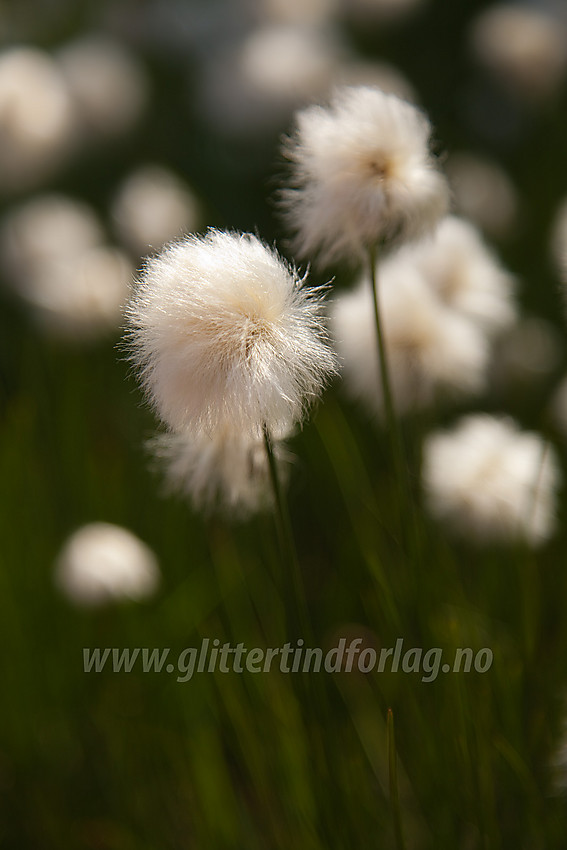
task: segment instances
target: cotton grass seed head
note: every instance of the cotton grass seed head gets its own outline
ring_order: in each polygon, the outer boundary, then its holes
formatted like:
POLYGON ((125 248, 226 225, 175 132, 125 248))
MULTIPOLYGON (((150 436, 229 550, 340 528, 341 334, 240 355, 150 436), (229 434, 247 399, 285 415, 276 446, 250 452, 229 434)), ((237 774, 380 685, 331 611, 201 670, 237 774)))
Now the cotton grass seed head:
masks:
POLYGON ((514 300, 515 290, 515 281, 511 274, 504 270, 486 245, 477 229, 467 221, 448 215, 440 223, 433 236, 403 249, 405 259, 417 267, 433 290, 444 303, 473 320, 490 333, 496 333, 510 327, 516 318, 517 313, 514 300))
MULTIPOLYGON (((483 388, 489 351, 485 334, 470 320, 444 305, 433 293, 415 267, 393 256, 378 266, 380 303, 392 389, 395 405, 399 413, 408 413, 428 406, 447 395, 466 396, 483 388)), ((343 365, 345 389, 380 416, 384 413, 378 362, 377 341, 370 281, 363 279, 357 288, 336 298, 331 307, 331 327, 343 365)))
POLYGON ((341 88, 335 91, 329 107, 312 106, 298 113, 296 133, 285 144, 284 152, 291 164, 290 186, 281 191, 280 202, 285 221, 294 233, 294 248, 298 256, 317 259, 323 265, 337 261, 358 262, 368 246, 406 242, 418 238, 431 231, 447 209, 448 195, 446 181, 437 169, 429 150, 430 124, 424 114, 415 107, 378 89, 363 86, 341 88))
POLYGON ((309 404, 318 397, 327 378, 335 372, 335 356, 326 341, 321 315, 322 300, 320 291, 309 290, 281 258, 252 234, 240 235, 211 230, 204 236, 191 236, 166 248, 158 257, 149 260, 127 309, 131 358, 138 369, 148 397, 161 419, 173 430, 213 430, 225 424, 258 436, 266 425, 274 436, 301 420, 309 404))
MULTIPOLYGON (((205 432, 194 433, 190 432, 161 434, 150 442, 148 447, 156 459, 157 465, 163 473, 166 491, 186 497, 195 509, 207 514, 218 510, 232 517, 242 519, 271 504, 271 495, 268 462, 263 440, 226 426, 218 429, 211 433, 205 432)), ((276 460, 281 468, 287 455, 281 443, 275 443, 274 448, 276 460)))
POLYGON ((466 537, 480 543, 512 543, 521 539, 534 546, 543 543, 552 535, 555 525, 555 495, 560 480, 555 451, 536 433, 522 432, 513 420, 486 415, 472 415, 462 418, 453 431, 433 433, 425 442, 423 454, 423 484, 427 503, 432 515, 466 537))
POLYGON ((71 601, 80 606, 94 607, 121 600, 140 600, 151 595, 156 589, 159 582, 159 568, 155 556, 148 546, 127 529, 109 523, 97 522, 82 526, 68 538, 58 558, 55 571, 55 581, 60 589, 71 601))

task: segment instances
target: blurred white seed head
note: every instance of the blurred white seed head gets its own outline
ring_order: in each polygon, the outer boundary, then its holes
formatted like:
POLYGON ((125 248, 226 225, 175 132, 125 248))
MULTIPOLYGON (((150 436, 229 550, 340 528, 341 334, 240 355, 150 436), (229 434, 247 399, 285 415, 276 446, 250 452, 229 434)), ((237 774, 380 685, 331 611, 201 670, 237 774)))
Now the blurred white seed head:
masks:
POLYGON ((466 152, 450 154, 446 164, 446 170, 451 186, 454 205, 457 212, 473 222, 491 237, 501 238, 510 234, 518 220, 519 201, 516 189, 511 180, 498 164, 488 159, 466 152))
POLYGON ((0 52, 0 191, 10 192, 29 189, 48 177, 63 161, 72 146, 75 128, 75 118, 72 101, 64 78, 56 64, 48 54, 36 48, 23 46, 11 48, 0 52))
POLYGON ((560 480, 559 468, 554 450, 538 434, 522 431, 513 420, 486 415, 471 415, 461 419, 453 430, 434 433, 425 440, 423 452, 423 484, 427 505, 432 515, 466 537, 479 543, 512 543, 521 539, 533 546, 541 545, 553 534, 555 527, 555 499, 560 480))
MULTIPOLYGON (((189 499, 195 509, 209 513, 216 509, 235 517, 242 518, 271 504, 271 494, 268 463, 263 440, 228 427, 222 427, 211 432, 198 432, 168 433, 160 435, 149 443, 149 448, 158 461, 163 473, 167 492, 179 494, 189 499)), ((286 457, 282 443, 275 443, 274 448, 276 460, 281 467, 286 457)))
POLYGON ((291 164, 290 186, 281 191, 281 204, 283 215, 290 229, 295 233, 294 248, 299 257, 315 257, 324 265, 340 260, 359 262, 366 247, 379 243, 392 244, 416 239, 431 231, 447 209, 448 197, 446 181, 437 170, 429 150, 430 125, 426 117, 414 107, 394 96, 369 87, 347 87, 335 91, 329 109, 314 105, 298 113, 296 134, 287 140, 284 151, 291 164))
POLYGON ((33 281, 33 289, 27 293, 28 299, 34 308, 39 321, 45 329, 58 336, 77 341, 87 341, 119 329, 121 322, 123 308, 130 294, 130 286, 134 273, 133 265, 127 256, 117 248, 102 246, 84 252, 64 264, 46 267, 33 281))
POLYGON ((484 243, 480 234, 473 225, 459 218, 448 216, 442 220, 432 237, 403 249, 404 259, 416 266, 437 295, 444 303, 473 320, 488 332, 498 332, 510 326, 516 318, 515 291, 515 279, 500 266, 493 254, 484 243))
POLYGON ((186 185, 174 174, 164 167, 157 165, 146 165, 133 172, 120 186, 112 208, 112 214, 118 234, 129 249, 137 256, 145 255, 151 250, 159 250, 168 242, 184 233, 197 230, 199 212, 197 201, 186 185))
MULTIPOLYGON (((445 306, 437 299, 415 268, 395 256, 378 266, 380 308, 395 406, 400 413, 408 413, 430 405, 447 394, 460 396, 478 392, 483 388, 489 352, 487 340, 482 331, 468 319, 445 306)), ((354 291, 340 295, 331 305, 331 326, 344 371, 345 389, 379 415, 383 415, 383 403, 378 365, 378 351, 370 281, 364 279, 354 291)))
POLYGON ((516 95, 536 101, 554 94, 558 89, 564 77, 567 66, 567 33, 561 21, 541 10, 515 4, 504 3, 490 7, 479 15, 472 25, 471 42, 477 60, 505 87, 516 95))
POLYGON ((320 314, 322 306, 321 292, 309 290, 281 258, 253 235, 239 235, 210 230, 204 237, 192 236, 168 247, 158 256, 149 260, 127 310, 131 359, 137 365, 146 394, 160 418, 173 430, 212 430, 227 425, 258 435, 265 424, 274 435, 302 419, 307 407, 321 392, 326 379, 335 372, 335 355, 327 344, 320 314))
POLYGON ((0 256, 8 278, 17 292, 31 307, 39 323, 47 330, 57 335, 76 340, 89 340, 119 327, 121 320, 121 310, 127 299, 134 270, 130 261, 120 250, 104 246, 102 228, 95 214, 87 205, 63 196, 47 195, 26 203, 8 214, 0 227, 0 256))
POLYGON ((67 44, 58 52, 58 63, 73 98, 83 139, 87 141, 94 135, 101 137, 113 137, 128 131, 140 117, 147 103, 149 94, 147 77, 137 58, 123 45, 103 37, 88 36, 67 44))
POLYGON ((288 124, 294 110, 326 94, 331 83, 333 71, 339 54, 335 41, 324 30, 286 25, 267 25, 253 30, 244 41, 227 51, 213 52, 205 64, 201 106, 210 121, 225 134, 249 138, 283 129, 288 124))
POLYGON ((140 600, 153 594, 159 583, 159 567, 155 556, 148 546, 127 529, 109 523, 97 522, 83 526, 70 536, 59 555, 55 570, 55 581, 61 591, 74 603, 80 606, 95 607, 122 600, 140 600))
POLYGON ((36 197, 32 200, 13 208, 0 223, 0 259, 9 279, 22 294, 35 290, 35 279, 48 268, 59 267, 73 261, 84 253, 102 244, 104 237, 103 231, 96 215, 87 204, 62 195, 49 194, 36 197))

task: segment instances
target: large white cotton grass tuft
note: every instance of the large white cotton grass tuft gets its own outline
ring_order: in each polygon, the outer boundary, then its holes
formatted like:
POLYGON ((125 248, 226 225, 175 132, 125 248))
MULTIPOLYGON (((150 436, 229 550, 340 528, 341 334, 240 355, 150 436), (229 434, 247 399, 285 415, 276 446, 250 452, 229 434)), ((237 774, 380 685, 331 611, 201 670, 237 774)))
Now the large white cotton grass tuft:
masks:
POLYGON ((80 606, 95 607, 122 600, 140 600, 153 595, 159 583, 159 569, 156 557, 149 547, 131 532, 123 527, 104 522, 96 522, 81 527, 70 536, 60 552, 55 569, 55 581, 60 590, 74 603, 80 606))
MULTIPOLYGON (((379 297, 392 391, 396 410, 403 414, 428 406, 445 395, 461 397, 482 391, 490 349, 485 334, 473 322, 440 302, 415 267, 394 256, 378 265, 379 297)), ((362 401, 379 416, 383 415, 383 402, 378 364, 378 348, 370 282, 365 279, 352 291, 339 295, 331 305, 331 328, 343 366, 345 390, 362 401)))
POLYGON ((425 115, 415 107, 378 89, 363 86, 338 88, 334 93, 329 107, 312 106, 298 113, 296 133, 285 142, 284 152, 291 164, 289 185, 280 192, 282 214, 294 236, 293 248, 298 256, 317 259, 323 266, 336 261, 358 262, 370 245, 399 243, 414 240, 430 232, 447 209, 448 193, 445 179, 437 169, 429 149, 430 125, 425 115))
POLYGON ((60 166, 74 143, 75 125, 75 115, 72 100, 64 78, 57 66, 49 54, 35 47, 20 46, 0 51, 0 191, 14 192, 31 188, 50 176, 55 169, 60 166))
POLYGON ((139 168, 127 177, 119 187, 112 206, 112 214, 118 235, 133 253, 139 256, 145 255, 151 250, 159 250, 168 242, 179 237, 184 233, 197 229, 199 217, 199 206, 193 194, 180 178, 163 166, 150 164, 139 168))
POLYGON ((426 439, 423 450, 423 486, 427 505, 432 515, 466 537, 480 543, 511 543, 522 540, 534 546, 544 543, 553 534, 555 527, 555 499, 560 480, 559 468, 554 450, 538 434, 522 431, 512 419, 480 414, 463 417, 453 430, 434 433, 426 439))
POLYGON ((321 314, 322 292, 305 287, 295 272, 279 256, 256 237, 210 230, 205 236, 191 236, 166 248, 159 256, 149 260, 126 311, 131 359, 138 369, 145 391, 157 414, 171 430, 213 430, 226 424, 258 436, 265 425, 275 436, 302 419, 309 404, 318 397, 327 378, 335 372, 336 357, 327 343, 321 314))
POLYGON ((432 237, 403 249, 405 259, 416 266, 441 300, 449 306, 476 322, 490 333, 498 332, 510 326, 516 318, 517 312, 514 299, 515 291, 515 281, 511 274, 504 270, 484 242, 480 234, 472 224, 453 216, 447 216, 441 222, 432 237))
MULTIPOLYGON (((149 442, 148 447, 156 459, 164 478, 166 492, 179 494, 187 498, 196 510, 210 513, 217 509, 234 517, 243 518, 272 504, 272 497, 267 456, 263 440, 235 430, 229 427, 221 427, 211 433, 203 431, 198 433, 187 432, 161 434, 149 442)), ((276 461, 281 468, 288 455, 278 441, 274 446, 276 461)))

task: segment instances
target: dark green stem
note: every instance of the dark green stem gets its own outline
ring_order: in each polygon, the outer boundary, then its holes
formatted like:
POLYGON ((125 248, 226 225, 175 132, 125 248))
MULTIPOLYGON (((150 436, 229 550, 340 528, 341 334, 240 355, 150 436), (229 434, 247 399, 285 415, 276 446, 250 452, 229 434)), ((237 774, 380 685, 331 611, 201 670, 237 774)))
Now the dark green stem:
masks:
POLYGON ((283 564, 286 571, 282 577, 281 589, 285 603, 288 628, 295 632, 289 634, 288 639, 302 637, 308 642, 311 638, 311 631, 300 568, 297 556, 287 502, 284 496, 271 437, 268 427, 264 424, 263 433, 275 506, 275 514, 280 550, 283 564))
POLYGON ((417 538, 416 514, 411 492, 408 472, 400 424, 395 409, 388 365, 387 350, 379 302, 377 271, 377 247, 369 247, 370 280, 371 284, 378 349, 379 370, 386 423, 399 495, 400 527, 404 547, 408 556, 413 559, 419 551, 419 542, 417 538))

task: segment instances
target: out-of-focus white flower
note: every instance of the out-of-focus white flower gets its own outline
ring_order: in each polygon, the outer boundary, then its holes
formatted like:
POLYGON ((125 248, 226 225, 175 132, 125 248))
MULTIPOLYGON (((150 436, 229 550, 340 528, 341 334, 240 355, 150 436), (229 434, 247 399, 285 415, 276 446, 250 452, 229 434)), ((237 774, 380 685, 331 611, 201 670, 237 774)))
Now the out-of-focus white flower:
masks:
MULTIPOLYGON (((149 447, 163 469, 167 490, 188 497, 196 509, 209 512, 216 508, 223 510, 231 515, 243 518, 251 513, 271 504, 271 494, 268 462, 264 442, 229 427, 222 427, 210 433, 165 433, 150 442, 149 447)), ((286 456, 280 442, 274 445, 275 456, 281 467, 286 456)))
POLYGON ((205 237, 191 236, 166 248, 159 256, 150 259, 127 310, 131 358, 139 370, 143 386, 158 415, 173 431, 214 429, 226 425, 258 435, 266 425, 274 436, 302 418, 309 403, 319 396, 326 378, 335 371, 335 356, 327 344, 320 314, 322 303, 320 293, 304 287, 294 271, 277 254, 252 235, 239 235, 210 230, 205 237))
POLYGON ((217 54, 213 52, 205 64, 201 106, 215 126, 230 135, 249 137, 284 129, 291 117, 294 109, 325 95, 331 83, 333 71, 338 55, 336 44, 325 32, 305 27, 278 25, 269 25, 256 29, 240 44, 217 54))
POLYGON ((554 94, 562 81, 567 67, 567 34, 560 20, 538 9, 505 3, 490 7, 474 21, 471 32, 471 43, 478 61, 492 73, 494 77, 515 94, 536 100, 554 94))
POLYGON ((516 318, 516 308, 514 300, 515 283, 513 277, 500 266, 474 226, 459 218, 448 216, 439 225, 433 236, 415 245, 410 245, 403 249, 403 256, 406 261, 415 265, 441 300, 449 306, 478 323, 488 332, 496 332, 510 326, 516 318))
POLYGON ((316 256, 323 265, 339 260, 359 261, 368 246, 409 241, 419 238, 432 230, 446 210, 448 199, 446 181, 436 169, 428 147, 430 128, 427 118, 414 107, 394 96, 369 87, 347 88, 336 90, 329 108, 314 106, 297 113, 297 132, 285 144, 285 152, 291 163, 290 186, 281 191, 281 206, 286 223, 295 234, 294 248, 299 256, 309 258, 316 256))
POLYGON ((104 237, 102 228, 95 214, 87 204, 61 195, 50 194, 39 196, 12 209, 4 218, 0 227, 0 257, 9 277, 19 291, 24 294, 35 289, 35 281, 38 275, 44 273, 47 268, 64 265, 84 253, 102 244, 104 237))
POLYGON ((452 527, 458 532, 479 543, 510 543, 522 539, 533 546, 541 544, 551 536, 555 527, 555 497, 560 478, 555 452, 538 434, 521 431, 513 420, 486 415, 473 415, 462 418, 454 430, 430 435, 423 446, 423 485, 428 506, 433 516, 452 527))
MULTIPOLYGON (((431 291, 415 267, 395 256, 378 266, 380 306, 394 403, 399 413, 407 413, 428 405, 444 394, 465 395, 480 391, 483 387, 488 359, 488 345, 484 334, 473 322, 442 304, 431 291)), ((381 416, 383 412, 373 302, 369 280, 364 280, 354 291, 340 295, 331 306, 331 326, 343 364, 346 390, 363 401, 381 416)))
POLYGON ((134 271, 130 261, 121 251, 103 245, 104 234, 95 214, 87 205, 63 196, 50 195, 37 198, 19 207, 6 216, 0 229, 0 254, 9 279, 18 293, 32 308, 41 325, 55 334, 78 340, 88 340, 120 327, 121 311, 129 295, 129 287, 134 271))
POLYGON ((412 13, 422 4, 423 0, 339 0, 339 9, 347 18, 362 26, 368 26, 392 23, 403 20, 412 13))
POLYGON ((91 36, 69 43, 58 52, 58 63, 72 95, 84 139, 88 141, 92 135, 113 137, 129 130, 141 116, 149 95, 146 75, 138 60, 122 45, 104 37, 91 36))
POLYGON ((128 257, 118 249, 101 245, 77 256, 62 265, 48 266, 33 279, 33 289, 28 290, 27 297, 35 310, 39 321, 45 328, 59 336, 86 341, 118 329, 121 322, 123 308, 130 294, 130 286, 134 273, 134 269, 128 257))
POLYGON ((197 201, 185 184, 175 175, 167 169, 158 165, 147 165, 138 169, 126 179, 120 187, 113 205, 112 212, 118 234, 130 250, 139 256, 146 254, 151 250, 160 250, 165 243, 197 228, 199 213, 197 201))
POLYGON ((488 234, 496 238, 507 236, 512 230, 518 218, 519 199, 514 184, 501 167, 491 160, 470 153, 462 152, 451 154, 446 164, 446 170, 452 190, 454 204, 457 212, 469 219, 488 234))
POLYGON ((109 523, 97 522, 82 527, 72 534, 63 547, 56 564, 55 579, 60 590, 74 603, 81 606, 98 606, 121 600, 140 600, 153 594, 159 583, 159 570, 156 558, 148 546, 127 529, 109 523))
POLYGON ((11 191, 28 189, 50 175, 53 170, 59 166, 71 148, 75 129, 75 119, 72 101, 64 78, 59 71, 56 64, 47 53, 33 47, 14 47, 0 52, 0 190, 11 191))
POLYGON ((563 283, 567 284, 567 197, 561 203, 557 209, 552 227, 550 248, 553 262, 563 283))

